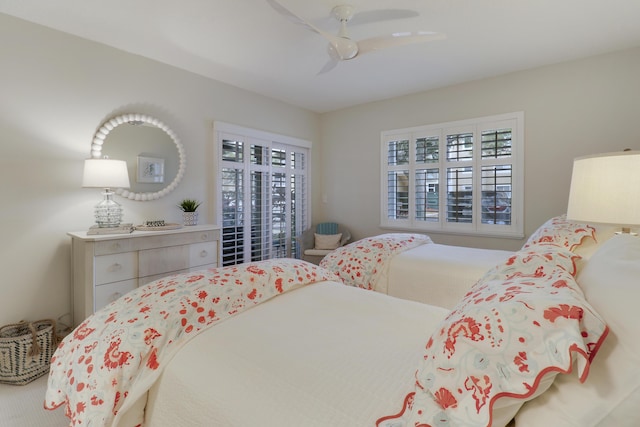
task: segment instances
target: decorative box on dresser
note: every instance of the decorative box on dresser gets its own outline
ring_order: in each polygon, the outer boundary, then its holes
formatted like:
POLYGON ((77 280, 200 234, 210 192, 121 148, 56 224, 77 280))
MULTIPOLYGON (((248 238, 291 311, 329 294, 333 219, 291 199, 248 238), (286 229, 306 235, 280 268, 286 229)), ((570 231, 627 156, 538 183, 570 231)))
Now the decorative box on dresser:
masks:
POLYGON ((77 325, 94 312, 128 292, 161 277, 177 273, 216 267, 219 262, 220 227, 212 225, 195 225, 172 230, 158 231, 137 231, 127 234, 88 235, 84 232, 71 232, 67 234, 72 237, 73 303, 73 324, 77 325))

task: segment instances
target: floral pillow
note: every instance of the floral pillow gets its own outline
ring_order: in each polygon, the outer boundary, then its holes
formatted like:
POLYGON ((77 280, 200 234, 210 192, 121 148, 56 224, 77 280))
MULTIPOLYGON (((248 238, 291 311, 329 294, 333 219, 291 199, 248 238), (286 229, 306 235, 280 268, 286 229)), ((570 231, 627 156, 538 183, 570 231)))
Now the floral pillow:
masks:
POLYGON ((578 275, 577 280, 589 301, 608 322, 610 333, 599 352, 596 363, 591 367, 588 380, 582 385, 574 376, 560 376, 545 394, 525 404, 516 417, 517 427, 545 427, 553 425, 592 426, 640 426, 640 368, 640 339, 640 311, 637 306, 640 299, 640 238, 627 235, 618 235, 604 242, 578 275))
POLYGON ((574 365, 581 381, 585 380, 592 360, 608 332, 607 325, 588 303, 574 279, 576 255, 555 245, 543 245, 528 251, 521 251, 502 265, 491 270, 474 286, 443 322, 427 342, 424 359, 416 372, 415 393, 408 395, 400 413, 379 419, 377 425, 382 427, 417 426, 491 426, 495 416, 495 409, 510 399, 518 403, 512 410, 511 417, 525 401, 534 397, 550 385, 549 375, 571 372, 574 365))
POLYGON ((586 240, 591 240, 595 242, 595 228, 589 225, 572 222, 566 219, 566 215, 562 215, 550 219, 536 230, 530 237, 522 249, 526 249, 537 244, 550 244, 557 245, 572 251, 582 244, 586 240))

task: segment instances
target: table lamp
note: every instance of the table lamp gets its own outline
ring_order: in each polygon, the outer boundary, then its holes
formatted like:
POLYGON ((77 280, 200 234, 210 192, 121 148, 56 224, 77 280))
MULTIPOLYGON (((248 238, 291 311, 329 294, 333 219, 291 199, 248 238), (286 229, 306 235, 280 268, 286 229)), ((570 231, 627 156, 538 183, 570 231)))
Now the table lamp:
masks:
POLYGON ((574 162, 567 213, 567 219, 579 222, 610 224, 622 226, 622 233, 629 233, 631 227, 640 225, 640 151, 625 150, 620 152, 614 152, 576 158, 574 162))
POLYGON ((128 188, 130 185, 126 161, 109 159, 105 157, 101 159, 85 159, 82 186, 85 187, 104 188, 103 199, 95 207, 95 214, 96 222, 99 228, 114 227, 118 227, 122 219, 123 211, 121 205, 114 201, 112 188, 128 188))

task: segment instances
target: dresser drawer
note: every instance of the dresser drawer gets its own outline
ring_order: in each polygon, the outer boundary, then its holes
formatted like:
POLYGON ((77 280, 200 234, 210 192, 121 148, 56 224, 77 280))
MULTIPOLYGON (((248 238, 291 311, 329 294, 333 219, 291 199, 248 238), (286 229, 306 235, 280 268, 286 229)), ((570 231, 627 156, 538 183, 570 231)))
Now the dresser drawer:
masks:
POLYGON ((210 242, 205 243, 200 243, 189 245, 189 267, 195 267, 202 266, 210 264, 215 264, 217 261, 217 245, 210 242))
POLYGON ((184 270, 176 271, 154 275, 142 277, 138 278, 138 286, 140 287, 152 282, 158 279, 162 279, 178 274, 198 271, 215 268, 217 267, 217 261, 216 263, 206 264, 197 266, 193 266, 189 268, 184 270))
POLYGON ((96 286, 94 296, 94 312, 100 309, 119 298, 128 292, 136 288, 137 286, 137 279, 133 279, 96 286))
POLYGON ((100 256, 100 255, 117 254, 115 253, 129 252, 133 251, 133 243, 131 239, 118 239, 116 240, 111 240, 99 241, 95 243, 95 255, 100 256))
POLYGON ((142 250, 138 252, 139 266, 138 277, 143 277, 162 274, 187 269, 189 266, 189 260, 190 254, 189 249, 189 245, 180 245, 178 246, 162 247, 162 248, 142 250))
POLYGON ((95 283, 98 285, 130 279, 137 277, 138 264, 136 252, 125 252, 116 254, 96 256, 94 261, 95 275, 95 283))

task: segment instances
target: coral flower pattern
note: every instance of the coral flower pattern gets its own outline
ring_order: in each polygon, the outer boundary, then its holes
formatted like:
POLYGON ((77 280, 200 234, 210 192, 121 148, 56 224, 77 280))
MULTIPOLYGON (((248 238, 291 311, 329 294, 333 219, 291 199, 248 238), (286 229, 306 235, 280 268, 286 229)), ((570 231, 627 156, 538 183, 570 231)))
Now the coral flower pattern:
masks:
POLYGON ((376 284, 381 276, 386 273, 389 261, 395 255, 409 249, 432 242, 429 236, 420 234, 402 233, 389 233, 363 239, 341 247, 326 255, 321 262, 320 266, 334 272, 344 284, 369 290, 376 290, 376 284))
POLYGON ((191 337, 222 320, 296 287, 324 280, 336 280, 333 274, 307 262, 290 259, 276 259, 171 276, 156 281, 135 290, 97 312, 87 319, 63 340, 53 356, 44 407, 50 410, 65 405, 71 426, 81 425, 95 427, 111 425, 119 412, 123 412, 151 387, 166 363, 191 337))
POLYGON ((572 251, 577 247, 582 244, 584 240, 589 238, 595 241, 596 239, 595 235, 596 231, 594 227, 587 225, 574 223, 568 220, 564 214, 550 219, 533 233, 523 247, 525 249, 535 245, 547 244, 556 245, 572 251))
POLYGON ((496 266, 474 285, 428 340, 423 361, 416 371, 414 391, 407 394, 399 413, 379 418, 377 427, 425 427, 448 426, 483 427, 492 425, 492 409, 496 400, 502 397, 519 398, 525 400, 534 394, 545 374, 568 373, 575 367, 582 382, 586 379, 589 366, 608 332, 608 327, 586 300, 574 277, 578 256, 559 245, 540 244, 519 251, 502 265, 496 266))

